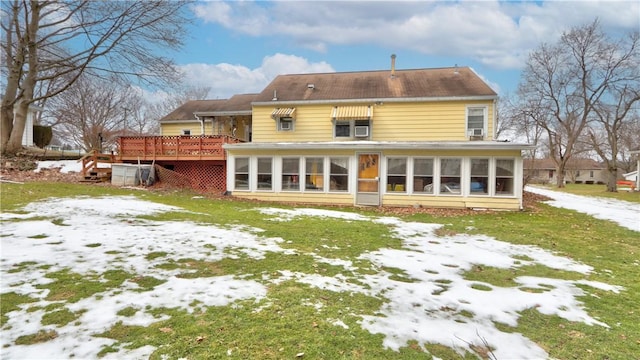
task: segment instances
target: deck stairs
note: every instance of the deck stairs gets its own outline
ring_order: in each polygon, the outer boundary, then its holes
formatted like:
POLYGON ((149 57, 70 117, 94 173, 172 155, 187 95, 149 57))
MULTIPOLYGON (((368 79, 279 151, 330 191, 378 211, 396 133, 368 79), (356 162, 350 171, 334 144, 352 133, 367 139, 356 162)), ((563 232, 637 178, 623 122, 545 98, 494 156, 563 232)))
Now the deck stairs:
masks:
POLYGON ((110 164, 115 163, 115 156, 111 154, 104 154, 94 150, 80 159, 82 161, 81 182, 107 182, 111 180, 112 170, 110 164), (109 164, 109 166, 100 166, 100 164, 109 164))

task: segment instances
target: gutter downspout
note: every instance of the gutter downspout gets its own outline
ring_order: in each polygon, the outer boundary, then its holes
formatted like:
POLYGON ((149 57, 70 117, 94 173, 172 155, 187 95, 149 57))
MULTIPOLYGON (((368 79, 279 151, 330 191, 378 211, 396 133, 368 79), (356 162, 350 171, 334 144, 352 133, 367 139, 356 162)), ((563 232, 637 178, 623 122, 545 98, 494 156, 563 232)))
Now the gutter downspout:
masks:
POLYGON ((636 182, 636 186, 635 190, 638 191, 640 191, 640 152, 636 154, 637 158, 637 163, 636 182))
POLYGON ((204 130, 204 119, 199 117, 198 115, 194 113, 194 115, 196 118, 200 123, 201 131, 200 135, 205 135, 204 130))
POLYGON ((497 99, 494 99, 493 102, 493 127, 492 140, 497 140, 496 134, 497 130, 497 121, 496 123, 497 117, 497 99))

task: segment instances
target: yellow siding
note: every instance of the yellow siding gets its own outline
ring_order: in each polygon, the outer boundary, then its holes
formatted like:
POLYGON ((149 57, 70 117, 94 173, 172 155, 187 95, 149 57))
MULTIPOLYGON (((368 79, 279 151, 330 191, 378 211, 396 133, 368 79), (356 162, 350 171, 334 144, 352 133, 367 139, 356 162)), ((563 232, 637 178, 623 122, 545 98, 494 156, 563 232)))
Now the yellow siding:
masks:
POLYGON ((384 103, 383 105, 375 106, 373 119, 372 140, 377 141, 455 141, 468 140, 466 133, 466 107, 472 105, 482 105, 488 107, 487 124, 488 133, 487 140, 491 140, 493 123, 492 118, 493 101, 457 102, 449 101, 447 102, 400 103, 384 103))
MULTIPOLYGON (((173 136, 182 135, 182 130, 190 130, 192 135, 201 135, 201 122, 195 122, 172 123, 166 124, 161 124, 161 136, 173 136)), ((211 134, 212 130, 211 123, 205 123, 205 134, 211 134)))
MULTIPOLYGON (((370 140, 377 141, 457 141, 468 140, 466 133, 466 106, 488 106, 486 140, 492 140, 493 130, 493 101, 443 101, 441 102, 402 103, 386 103, 379 105, 373 105, 373 116, 371 136, 370 140)), ((276 131, 276 121, 270 117, 274 106, 253 106, 253 142, 334 141, 333 134, 333 124, 331 120, 333 105, 329 104, 321 105, 296 105, 296 113, 295 130, 286 132, 276 131)))
MULTIPOLYGON (((382 196, 382 205, 396 207, 419 206, 427 208, 467 208, 490 209, 516 210, 520 210, 520 200, 517 198, 506 198, 443 196, 411 195, 391 195, 387 194, 382 196)), ((235 191, 231 194, 236 198, 250 199, 273 202, 344 205, 354 205, 354 194, 324 193, 284 192, 253 192, 235 191)))
POLYGON ((263 150, 241 149, 232 149, 227 152, 234 156, 241 156, 264 155, 269 157, 274 156, 312 156, 316 157, 331 156, 354 156, 354 150, 336 149, 329 149, 321 151, 315 150, 297 150, 275 149, 263 150))
POLYGON ((306 105, 296 107, 296 118, 294 127, 294 131, 276 131, 276 121, 270 117, 274 107, 254 106, 252 111, 253 119, 253 142, 269 142, 332 141, 333 127, 330 117, 333 105, 306 105))
POLYGON ((384 150, 383 155, 387 157, 399 156, 402 157, 412 156, 447 157, 504 157, 514 158, 522 156, 520 150, 417 150, 399 150, 393 149, 395 150, 384 150))
POLYGON ((382 205, 387 206, 395 206, 399 207, 414 206, 418 206, 430 208, 468 208, 491 209, 516 210, 520 210, 520 199, 511 197, 507 198, 489 197, 471 197, 449 196, 410 195, 397 195, 385 194, 382 199, 382 205))
POLYGON ((327 193, 311 193, 289 192, 281 192, 277 193, 269 192, 247 192, 235 191, 231 194, 237 198, 249 199, 273 202, 319 204, 346 205, 353 205, 354 203, 353 195, 349 194, 327 193))

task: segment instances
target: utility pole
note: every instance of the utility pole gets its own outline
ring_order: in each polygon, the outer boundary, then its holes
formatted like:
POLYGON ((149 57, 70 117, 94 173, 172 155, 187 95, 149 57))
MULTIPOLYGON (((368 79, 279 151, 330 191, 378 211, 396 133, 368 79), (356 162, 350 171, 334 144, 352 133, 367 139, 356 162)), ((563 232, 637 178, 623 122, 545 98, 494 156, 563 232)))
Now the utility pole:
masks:
POLYGON ((122 136, 126 136, 127 134, 127 113, 129 109, 125 107, 123 108, 124 112, 124 117, 123 121, 124 125, 123 127, 122 136))

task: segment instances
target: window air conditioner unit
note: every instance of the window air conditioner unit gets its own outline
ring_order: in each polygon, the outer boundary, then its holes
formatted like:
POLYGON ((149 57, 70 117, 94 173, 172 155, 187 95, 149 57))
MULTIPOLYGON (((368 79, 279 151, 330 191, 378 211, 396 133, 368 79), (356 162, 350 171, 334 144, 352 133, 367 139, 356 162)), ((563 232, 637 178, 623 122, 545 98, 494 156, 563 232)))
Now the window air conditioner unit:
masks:
POLYGON ((468 135, 471 136, 483 136, 483 129, 481 128, 473 128, 468 130, 468 135))
POLYGON ((355 137, 368 137, 369 135, 369 126, 355 126, 355 137))
POLYGON ((281 121, 280 124, 280 129, 284 131, 290 131, 292 128, 292 122, 290 121, 281 121))

